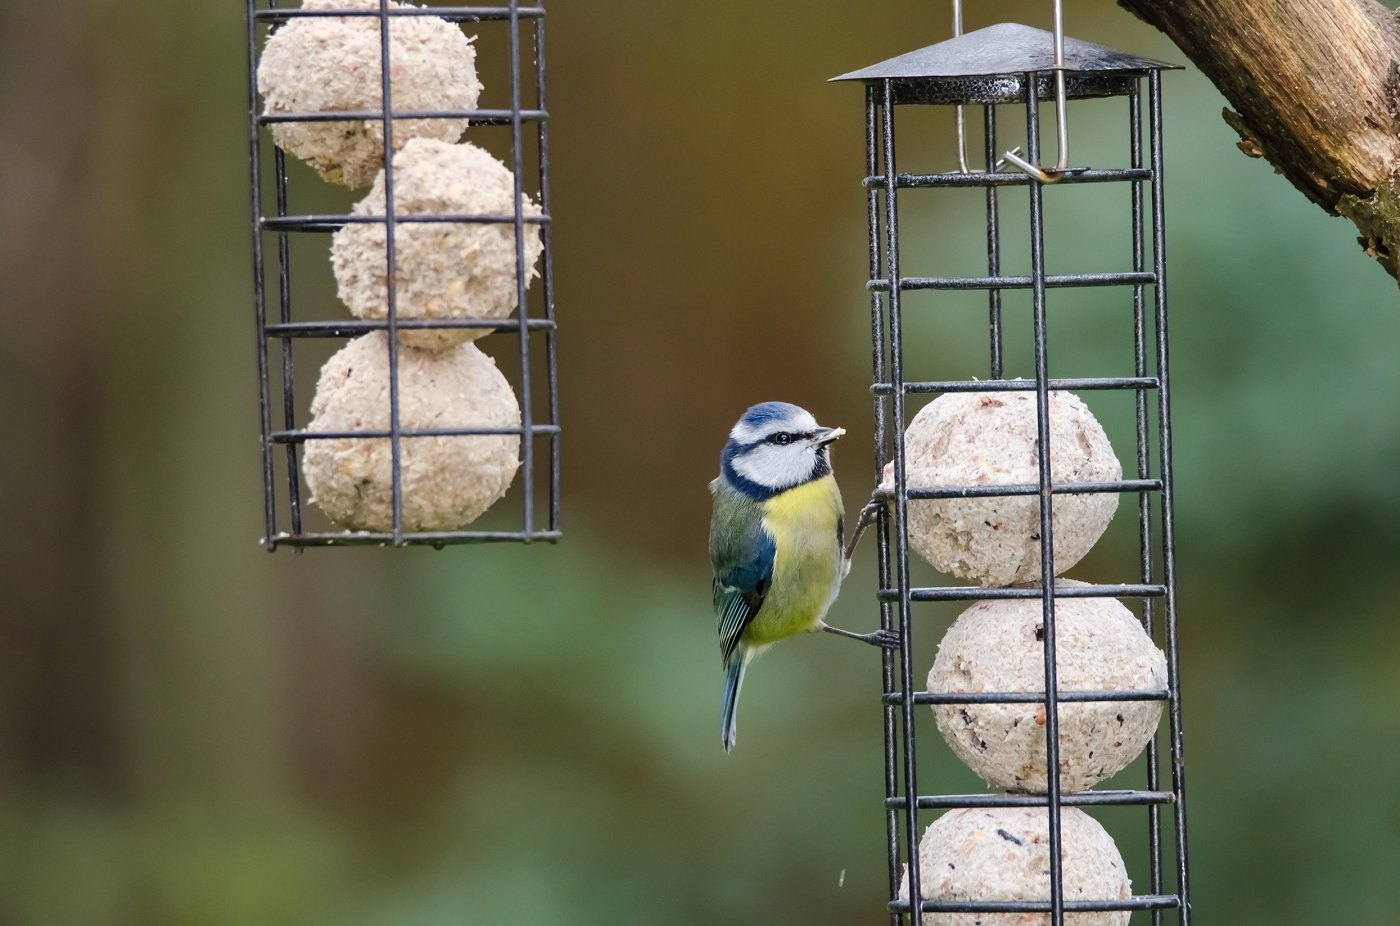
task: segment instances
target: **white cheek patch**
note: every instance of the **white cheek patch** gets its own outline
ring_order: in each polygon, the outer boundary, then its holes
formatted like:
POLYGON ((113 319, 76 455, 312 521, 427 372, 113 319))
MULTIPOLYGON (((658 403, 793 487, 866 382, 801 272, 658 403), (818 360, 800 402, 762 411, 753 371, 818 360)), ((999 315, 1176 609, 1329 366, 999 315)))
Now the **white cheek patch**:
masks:
POLYGON ((756 442, 761 439, 761 432, 745 422, 740 420, 735 426, 730 433, 730 437, 737 443, 742 444, 747 444, 756 442))
POLYGON ((735 470, 744 478, 770 489, 780 489, 799 485, 810 477, 816 464, 816 451, 811 445, 802 442, 785 446, 763 444, 733 458, 732 463, 735 470))

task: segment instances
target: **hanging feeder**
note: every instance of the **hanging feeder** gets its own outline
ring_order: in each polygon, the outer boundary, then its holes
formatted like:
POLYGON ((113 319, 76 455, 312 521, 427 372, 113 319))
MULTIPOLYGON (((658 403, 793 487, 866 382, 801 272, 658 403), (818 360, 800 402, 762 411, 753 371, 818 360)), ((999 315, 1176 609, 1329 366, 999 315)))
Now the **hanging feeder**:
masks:
POLYGON ((1152 923, 1189 923, 1175 578, 1162 169, 1161 72, 1174 66, 1064 37, 1058 1, 1053 33, 1009 22, 961 35, 961 14, 955 3, 955 38, 833 79, 864 84, 876 461, 883 508, 878 533, 881 627, 900 634, 901 646, 883 659, 890 923, 985 922, 1012 922, 1012 914, 1048 914, 1047 923, 1126 924, 1132 910, 1148 910, 1152 923), (1128 186, 1131 265, 1074 274, 1055 272, 1046 258, 1044 188, 1052 183, 1066 199, 1091 183, 1128 186), (1052 375, 1046 315, 1085 287, 1110 287, 1132 318, 1131 376, 1059 377, 1052 375), (914 252, 901 238, 901 209, 910 199, 972 188, 984 190, 983 224, 961 230, 968 240, 985 240, 985 275, 908 276, 900 263, 914 252), (966 311, 948 293, 986 292, 988 370, 985 379, 923 381, 906 378, 905 302, 918 300, 918 311, 966 311), (1138 572, 1123 582, 1092 584, 1058 578, 1098 541, 1123 496, 1137 518, 1138 572), (1121 163, 1090 167, 1076 163, 1071 145, 1079 100, 1120 97, 1125 103, 1121 163), (928 735, 930 712, 954 753, 1003 793, 934 795, 922 788, 916 738, 928 735), (957 166, 929 165, 930 154, 896 147, 896 123, 914 107, 954 107, 957 166), (1084 808, 1131 804, 1144 807, 1148 881, 1132 889, 1114 841, 1084 808), (1076 394, 1104 391, 1131 393, 1136 424, 1135 471, 1126 479, 1103 430, 1076 394), (1004 348, 1015 332, 1003 312, 1003 296, 1029 291, 1033 377, 1009 378, 1004 348), (972 603, 939 644, 920 621, 919 609, 934 601, 972 603), (1141 789, 1097 790, 1091 786, 1129 764, 1145 748, 1146 779, 1141 789), (910 576, 912 556, 975 584, 918 587, 910 576), (969 166, 965 110, 980 112, 981 166, 969 166), (998 128, 1010 116, 1025 125, 1025 151, 998 145, 998 128), (1046 159, 1039 144, 1047 101, 1054 103, 1056 158, 1046 159), (1003 244, 1024 235, 1028 272, 1009 272, 1003 244), (1026 228, 1005 220, 1008 196, 1027 197, 1026 228), (939 396, 911 419, 910 396, 939 396), (920 813, 945 811, 921 834, 920 813), (920 673, 933 661, 926 688, 920 673))
POLYGON ((383 0, 311 0, 286 8, 271 0, 248 0, 251 213, 266 548, 559 540, 559 459, 543 5, 508 0, 497 5, 420 7, 383 0), (351 188, 354 204, 329 211, 302 202, 324 203, 338 185, 351 188), (347 342, 328 360, 315 353, 318 338, 347 342), (326 267, 329 261, 335 281, 335 298, 316 293, 326 267), (477 56, 502 64, 483 88, 477 56), (469 39, 461 25, 478 24, 480 35, 469 39), (486 528, 473 522, 492 508, 486 528), (308 376, 306 354, 319 363, 308 376))

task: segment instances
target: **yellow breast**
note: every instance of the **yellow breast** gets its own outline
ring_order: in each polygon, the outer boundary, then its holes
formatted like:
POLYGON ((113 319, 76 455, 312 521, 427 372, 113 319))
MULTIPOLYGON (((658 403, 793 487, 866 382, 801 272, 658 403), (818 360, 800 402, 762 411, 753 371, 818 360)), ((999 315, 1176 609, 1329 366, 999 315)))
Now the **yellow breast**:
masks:
POLYGON ((763 503, 763 526, 775 540, 776 550, 771 587, 757 616, 745 632, 746 643, 759 646, 816 628, 839 591, 841 551, 836 528, 843 512, 839 489, 830 475, 787 491, 763 503))

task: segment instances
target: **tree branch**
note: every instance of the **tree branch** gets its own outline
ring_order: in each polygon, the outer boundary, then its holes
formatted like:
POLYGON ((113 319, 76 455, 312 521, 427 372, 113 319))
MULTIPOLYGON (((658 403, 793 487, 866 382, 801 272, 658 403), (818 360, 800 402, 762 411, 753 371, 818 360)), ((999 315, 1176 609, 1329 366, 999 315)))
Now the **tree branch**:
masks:
POLYGON ((1119 0, 1119 4, 1165 33, 1220 90, 1235 111, 1225 110, 1225 120, 1242 136, 1239 146, 1248 156, 1265 158, 1306 196, 1329 212, 1350 218, 1362 233, 1359 243, 1395 277, 1400 280, 1400 80, 1400 25, 1393 14, 1372 0, 1119 0))

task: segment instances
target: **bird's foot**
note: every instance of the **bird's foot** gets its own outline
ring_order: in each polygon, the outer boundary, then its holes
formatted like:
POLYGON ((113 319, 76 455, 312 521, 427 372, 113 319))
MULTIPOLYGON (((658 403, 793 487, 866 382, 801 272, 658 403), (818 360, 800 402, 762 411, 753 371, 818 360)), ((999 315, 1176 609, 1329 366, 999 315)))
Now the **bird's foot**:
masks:
POLYGON ((869 633, 858 633, 835 627, 822 623, 822 630, 840 636, 861 641, 885 649, 899 649, 901 638, 897 631, 880 629, 869 633))
POLYGON ((852 532, 843 554, 847 570, 849 570, 852 557, 861 538, 867 529, 875 523, 881 511, 886 508, 887 502, 881 495, 878 486, 870 500, 860 511, 855 528, 852 532))

